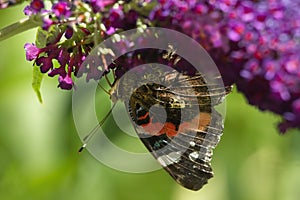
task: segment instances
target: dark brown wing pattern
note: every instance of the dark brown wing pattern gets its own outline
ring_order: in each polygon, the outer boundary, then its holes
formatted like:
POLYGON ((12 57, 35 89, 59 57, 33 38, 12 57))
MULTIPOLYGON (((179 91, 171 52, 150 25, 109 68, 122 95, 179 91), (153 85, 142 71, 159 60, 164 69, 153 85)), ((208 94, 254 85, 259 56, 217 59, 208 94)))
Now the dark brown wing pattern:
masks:
MULTIPOLYGON (((160 84, 153 82, 146 83, 134 90, 126 103, 128 111, 130 114, 138 135, 147 148, 164 168, 178 183, 187 188, 193 190, 199 190, 213 175, 210 163, 212 151, 218 143, 223 131, 223 121, 222 117, 214 108, 214 106, 220 104, 230 89, 217 85, 208 85, 205 81, 204 77, 200 75, 191 76, 170 72, 163 74, 160 84)), ((124 84, 128 86, 128 83, 121 82, 120 84, 124 84)), ((216 77, 216 79, 221 79, 221 77, 216 77)))

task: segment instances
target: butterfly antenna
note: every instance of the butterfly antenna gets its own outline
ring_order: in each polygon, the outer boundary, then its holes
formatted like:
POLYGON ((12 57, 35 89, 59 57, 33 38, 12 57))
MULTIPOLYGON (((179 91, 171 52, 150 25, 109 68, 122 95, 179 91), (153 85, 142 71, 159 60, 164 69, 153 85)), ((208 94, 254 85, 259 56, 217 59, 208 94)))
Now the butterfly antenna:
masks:
MULTIPOLYGON (((110 110, 102 120, 86 135, 83 139, 83 144, 78 151, 78 153, 82 152, 86 147, 89 142, 93 137, 99 128, 101 127, 112 112, 116 104, 115 102, 110 110)), ((104 88, 99 82, 97 88, 100 89, 104 91, 104 92, 110 96, 111 95, 109 91, 104 88)), ((105 78, 108 85, 112 88, 114 83, 112 84, 109 80, 106 74, 105 73, 105 78)), ((107 65, 105 57, 102 54, 102 60, 104 64, 105 67, 107 67, 107 65)), ((113 73, 113 77, 115 78, 115 71, 113 70, 112 69, 113 73)))
MULTIPOLYGON (((110 87, 110 89, 113 88, 116 82, 116 79, 115 70, 112 69, 112 75, 114 79, 113 82, 110 81, 108 76, 106 75, 108 74, 103 75, 105 76, 105 79, 107 83, 110 87)), ((97 88, 102 90, 107 94, 110 96, 112 94, 108 91, 110 90, 105 89, 100 83, 99 81, 97 88)))
POLYGON ((115 102, 110 110, 100 122, 83 138, 83 144, 78 151, 78 153, 82 152, 86 147, 89 142, 97 132, 97 130, 101 127, 112 112, 112 111, 114 108, 116 104, 115 102))
POLYGON ((115 70, 113 68, 112 71, 114 79, 116 79, 116 77, 115 70))
POLYGON ((113 84, 112 84, 107 76, 107 74, 104 75, 106 80, 110 87, 113 87, 113 84))

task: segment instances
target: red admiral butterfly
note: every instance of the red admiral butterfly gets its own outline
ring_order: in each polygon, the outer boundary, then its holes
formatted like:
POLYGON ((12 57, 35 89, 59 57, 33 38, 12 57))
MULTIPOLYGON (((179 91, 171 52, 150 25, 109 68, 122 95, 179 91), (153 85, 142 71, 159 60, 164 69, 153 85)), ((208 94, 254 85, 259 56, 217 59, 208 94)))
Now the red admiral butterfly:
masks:
MULTIPOLYGON (((218 144, 223 130, 223 120, 221 115, 216 111, 214 107, 222 102, 225 96, 232 88, 213 85, 208 86, 203 75, 198 74, 191 76, 179 73, 175 70, 164 72, 158 68, 153 68, 150 73, 142 76, 147 81, 138 81, 142 78, 138 70, 132 73, 128 76, 124 76, 113 83, 110 92, 111 98, 114 103, 118 100, 124 101, 127 111, 130 115, 132 122, 139 137, 146 147, 166 171, 181 185, 186 188, 193 190, 199 190, 213 175, 210 163, 213 148, 218 144)), ((215 77, 216 80, 221 81, 221 77, 215 77)), ((86 146, 86 142, 80 150, 86 146)), ((106 120, 104 118, 100 125, 106 120)))
MULTIPOLYGON (((223 130, 223 122, 222 117, 214 108, 214 106, 220 104, 224 98, 226 93, 230 92, 230 87, 225 88, 213 87, 210 90, 203 77, 199 74, 192 76, 184 75, 179 73, 174 70, 173 72, 166 72, 154 75, 154 81, 143 84, 136 88, 138 77, 126 77, 117 82, 115 88, 111 90, 112 97, 123 100, 128 99, 125 103, 128 112, 136 129, 138 135, 146 147, 170 175, 181 185, 192 190, 199 190, 213 175, 210 163, 212 154, 212 150, 218 143, 223 130)), ((216 77, 216 79, 221 79, 221 77, 216 77)))

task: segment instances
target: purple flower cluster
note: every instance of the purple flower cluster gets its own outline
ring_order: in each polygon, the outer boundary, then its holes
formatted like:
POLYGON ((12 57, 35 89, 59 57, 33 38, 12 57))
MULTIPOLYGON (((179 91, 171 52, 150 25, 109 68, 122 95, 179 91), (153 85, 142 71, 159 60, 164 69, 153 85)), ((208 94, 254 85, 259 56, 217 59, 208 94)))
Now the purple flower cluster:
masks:
MULTIPOLYGON (((74 77, 82 75, 78 74, 79 68, 82 63, 95 45, 95 40, 104 41, 102 40, 119 30, 125 30, 135 28, 138 17, 138 13, 133 10, 125 12, 122 4, 118 4, 116 0, 92 0, 83 2, 81 1, 70 1, 64 0, 54 1, 50 9, 46 9, 42 0, 32 0, 30 4, 24 9, 24 13, 29 16, 34 15, 41 15, 43 23, 42 28, 45 32, 42 34, 46 34, 46 45, 41 47, 29 43, 25 44, 26 56, 28 61, 34 60, 36 65, 39 66, 42 73, 47 73, 52 77, 57 75, 59 83, 58 87, 69 90, 74 86, 74 77), (53 66, 54 60, 58 61, 59 67, 53 66), (101 28, 96 29, 95 25, 102 24, 101 28), (97 15, 100 11, 101 16, 97 15)), ((84 70, 88 75, 88 79, 92 77, 96 79, 98 71, 97 67, 84 70)))
MULTIPOLYGON (((186 34, 194 39, 206 49, 217 65, 223 77, 225 85, 236 84, 238 89, 246 96, 249 102, 263 110, 268 110, 283 116, 283 120, 279 127, 280 131, 285 132, 288 128, 300 127, 300 14, 298 10, 300 2, 289 0, 270 0, 260 1, 238 0, 135 0, 128 1, 102 0, 69 1, 65 0, 53 1, 50 9, 45 8, 43 1, 39 0, 33 0, 29 6, 25 8, 25 15, 41 15, 43 19, 43 29, 56 34, 48 36, 46 45, 39 48, 32 44, 25 44, 27 60, 35 60, 36 65, 40 66, 41 72, 53 76, 58 75, 59 87, 70 90, 73 86, 73 80, 77 75, 81 64, 95 45, 95 41, 101 42, 107 37, 119 31, 135 28, 140 24, 167 28, 179 31, 186 34), (54 67, 53 63, 54 59, 58 61, 59 67, 54 67)), ((124 55, 106 69, 114 68, 118 77, 134 66, 150 61, 157 61, 164 62, 161 58, 163 52, 148 50, 144 50, 124 55)), ((90 67, 79 71, 87 72, 87 79, 95 79, 100 78, 98 69, 90 67)), ((179 67, 189 70, 188 64, 183 62, 179 67)))
POLYGON ((256 105, 262 110, 269 110, 283 116, 283 122, 279 124, 279 129, 283 134, 288 128, 295 127, 300 127, 300 53, 300 15, 298 11, 300 5, 300 1, 278 0, 255 1, 223 0, 197 1, 193 0, 184 1, 174 0, 165 1, 161 0, 159 4, 154 8, 150 14, 151 20, 157 21, 157 25, 174 29, 184 33, 190 36, 199 42, 211 55, 222 73, 225 84, 236 84, 238 89, 245 94, 250 104, 256 105))

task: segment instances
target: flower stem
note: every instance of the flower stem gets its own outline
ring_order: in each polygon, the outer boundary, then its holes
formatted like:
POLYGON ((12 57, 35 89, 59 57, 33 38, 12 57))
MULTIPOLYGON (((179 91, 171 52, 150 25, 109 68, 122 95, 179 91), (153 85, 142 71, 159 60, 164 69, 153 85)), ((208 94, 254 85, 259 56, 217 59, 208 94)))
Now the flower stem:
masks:
POLYGON ((42 21, 40 17, 36 16, 34 17, 32 17, 24 19, 21 20, 8 26, 1 29, 0 32, 0 42, 4 40, 14 36, 15 35, 23 32, 28 30, 39 26, 42 25, 42 21))

